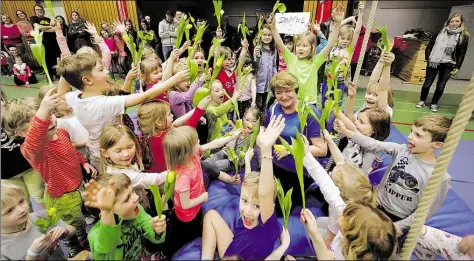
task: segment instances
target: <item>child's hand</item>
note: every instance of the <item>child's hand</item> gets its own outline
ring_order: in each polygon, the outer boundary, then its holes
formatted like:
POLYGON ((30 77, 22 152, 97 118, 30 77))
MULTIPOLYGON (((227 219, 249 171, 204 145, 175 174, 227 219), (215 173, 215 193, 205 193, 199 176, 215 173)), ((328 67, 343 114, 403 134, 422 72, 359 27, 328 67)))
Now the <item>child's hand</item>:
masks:
POLYGON ((240 174, 236 173, 232 178, 232 183, 235 184, 240 184, 241 182, 240 174))
POLYGON ((258 45, 256 47, 255 45, 254 52, 254 56, 258 58, 259 57, 261 56, 261 47, 262 46, 258 45))
POLYGON ((160 234, 164 232, 166 228, 166 216, 162 214, 160 218, 156 217, 155 216, 152 220, 152 226, 155 232, 155 233, 160 234))
POLYGON ((296 260, 293 256, 289 255, 286 255, 284 258, 284 260, 289 261, 296 261, 296 260))
POLYGON ((207 202, 208 200, 208 192, 205 192, 201 194, 200 197, 202 201, 203 202, 207 202))
POLYGON ((387 66, 388 66, 393 63, 394 59, 395 59, 395 55, 393 53, 389 52, 387 52, 383 51, 381 55, 380 60, 381 61, 387 66))
POLYGON ((204 98, 198 103, 197 107, 200 108, 200 109, 205 111, 207 107, 208 107, 211 102, 211 98, 210 95, 204 98))
POLYGON ((93 36, 98 35, 97 30, 94 24, 90 23, 91 22, 86 21, 85 25, 86 27, 85 31, 89 33, 93 36))
POLYGON ((183 49, 187 49, 187 48, 192 46, 192 44, 191 40, 186 41, 183 45, 182 48, 183 49))
POLYGON ((199 79, 199 81, 202 81, 203 82, 207 80, 210 80, 210 74, 211 76, 210 70, 212 69, 210 69, 207 71, 203 70, 203 71, 199 79))
POLYGON ((341 23, 342 19, 343 21, 344 14, 344 10, 342 6, 340 5, 338 5, 335 10, 335 15, 333 16, 333 20, 336 24, 341 23))
POLYGON ((59 239, 66 237, 68 234, 69 233, 66 228, 60 226, 56 226, 58 227, 55 227, 47 233, 50 234, 51 234, 51 241, 54 242, 59 239))
POLYGON ((334 124, 334 128, 337 132, 346 136, 350 138, 352 135, 349 134, 353 132, 351 132, 348 130, 343 121, 339 119, 335 119, 334 124))
POLYGON ((217 27, 216 31, 216 35, 217 39, 222 39, 223 35, 223 32, 221 27, 217 27))
POLYGON ((240 135, 241 137, 242 131, 242 129, 238 129, 238 130, 233 131, 231 138, 232 136, 232 140, 234 140, 238 138, 240 135))
POLYGON ((243 49, 248 49, 249 45, 248 40, 242 40, 241 44, 243 49))
POLYGON ((286 247, 287 248, 289 247, 290 243, 290 236, 289 232, 287 228, 283 227, 282 232, 280 236, 280 239, 281 245, 286 247))
POLYGON ((279 151, 275 150, 274 152, 275 156, 278 159, 276 160, 281 160, 281 159, 286 157, 290 155, 290 153, 286 150, 279 151))
POLYGON ((348 96, 351 97, 355 97, 357 92, 357 86, 354 82, 350 81, 348 84, 348 96))
POLYGON ((267 128, 265 129, 264 127, 260 127, 260 131, 257 137, 257 143, 261 150, 271 150, 271 148, 275 142, 278 138, 285 127, 285 119, 280 115, 277 117, 273 115, 267 128))
POLYGON ((187 69, 182 71, 181 71, 172 76, 170 79, 174 79, 172 80, 176 83, 174 84, 175 86, 177 83, 184 82, 188 80, 190 75, 189 74, 189 69, 187 69))
POLYGON ((362 12, 365 7, 365 1, 359 1, 358 8, 359 10, 359 14, 362 12))
POLYGON ((138 67, 135 67, 132 63, 132 68, 127 74, 126 78, 130 80, 135 79, 138 77, 138 67))
POLYGON ((40 107, 48 112, 48 114, 50 113, 59 105, 60 101, 60 96, 57 92, 56 94, 56 88, 51 88, 46 94, 45 96, 41 102, 40 107))
POLYGON ((85 205, 89 207, 97 208, 104 212, 112 212, 116 196, 115 191, 115 185, 113 180, 109 181, 107 188, 105 188, 94 180, 92 180, 85 185, 86 191, 84 194, 85 201, 85 205))
POLYGON ((254 156, 254 150, 253 148, 249 148, 246 153, 244 159, 246 163, 250 163, 251 161, 254 156))
POLYGON ((460 252, 471 257, 471 259, 474 259, 474 235, 469 235, 465 237, 459 242, 458 248, 460 252))
POLYGON ((115 21, 114 20, 113 25, 115 28, 115 30, 122 34, 124 34, 126 32, 126 28, 124 23, 115 21))
POLYGON ((332 142, 332 139, 330 134, 325 128, 323 131, 323 137, 326 141, 327 142, 332 142))
POLYGON ((97 177, 97 173, 98 173, 96 169, 91 165, 89 163, 85 163, 83 166, 84 170, 85 168, 86 173, 90 174, 92 178, 96 178, 97 177))
POLYGON ((168 63, 172 64, 177 61, 178 61, 179 57, 179 49, 173 49, 171 53, 169 58, 168 59, 168 63))
POLYGON ((302 209, 301 213, 300 218, 301 223, 303 223, 307 232, 308 236, 311 238, 313 238, 320 233, 320 231, 315 218, 313 214, 310 210, 306 209, 302 209))
POLYGON ((267 21, 267 25, 268 23, 271 27, 273 32, 273 29, 276 29, 276 19, 274 19, 274 15, 272 14, 268 17, 267 21))
MULTIPOLYGON (((309 153, 310 154, 311 154, 309 146, 310 146, 309 143, 309 142, 305 135, 301 135, 303 139, 304 143, 305 150, 303 151, 305 151, 305 155, 309 153)), ((298 133, 297 135, 299 135, 298 133)))
POLYGON ((201 117, 199 121, 200 124, 202 125, 206 125, 207 123, 207 122, 206 118, 202 117, 201 117))
POLYGON ((235 90, 232 97, 232 101, 234 101, 241 98, 242 96, 242 91, 240 90, 236 91, 235 90))
POLYGON ((35 239, 29 249, 34 253, 39 254, 41 253, 53 243, 52 238, 52 234, 50 233, 46 233, 35 239))

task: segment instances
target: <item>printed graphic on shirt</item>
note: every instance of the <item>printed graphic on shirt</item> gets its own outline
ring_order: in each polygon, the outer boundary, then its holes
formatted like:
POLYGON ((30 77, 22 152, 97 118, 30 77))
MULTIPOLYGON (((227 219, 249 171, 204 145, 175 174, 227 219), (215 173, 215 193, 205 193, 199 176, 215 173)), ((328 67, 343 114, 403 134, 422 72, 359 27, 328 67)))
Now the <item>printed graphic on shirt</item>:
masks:
POLYGON ((223 136, 229 132, 231 131, 231 125, 227 122, 228 123, 225 123, 222 125, 222 129, 220 134, 223 136))
POLYGON ((143 235, 146 233, 140 227, 126 227, 122 226, 122 234, 121 238, 123 243, 117 246, 117 250, 123 247, 124 255, 123 254, 124 260, 134 260, 141 255, 142 249, 143 249, 142 242, 143 235))
POLYGON ((350 140, 347 145, 343 152, 344 160, 349 161, 355 165, 359 168, 362 168, 363 162, 364 152, 361 148, 360 145, 355 143, 350 140))
POLYGON ((3 149, 7 149, 10 151, 17 147, 20 147, 20 144, 16 143, 14 138, 7 137, 9 136, 2 130, 1 137, 1 148, 3 149))
POLYGON ((410 164, 408 157, 404 156, 391 168, 388 179, 384 187, 389 194, 401 199, 402 200, 411 202, 413 199, 411 196, 400 194, 404 191, 408 191, 414 193, 419 193, 420 189, 419 185, 420 183, 414 176, 409 173, 405 171, 406 166, 410 164))

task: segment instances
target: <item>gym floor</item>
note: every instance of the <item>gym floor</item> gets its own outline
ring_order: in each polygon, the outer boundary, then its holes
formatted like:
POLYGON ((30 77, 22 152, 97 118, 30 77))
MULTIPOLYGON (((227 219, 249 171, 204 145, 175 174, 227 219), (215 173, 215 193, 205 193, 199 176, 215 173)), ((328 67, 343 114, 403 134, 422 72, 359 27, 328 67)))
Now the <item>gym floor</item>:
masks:
MULTIPOLYGON (((471 171, 465 171, 474 169, 474 128, 474 119, 471 118, 462 137, 462 139, 455 153, 451 164, 448 171, 452 178, 452 188, 472 210, 474 213, 474 204, 471 191, 474 191, 474 176, 471 171)), ((407 135, 414 120, 424 115, 432 113, 429 109, 429 106, 419 109, 414 106, 419 100, 421 85, 409 84, 405 84, 398 78, 392 76, 391 82, 391 86, 394 91, 395 100, 394 113, 392 122, 402 134, 407 135)), ((470 81, 452 79, 447 82, 444 95, 440 101, 438 113, 451 118, 456 114, 459 105, 470 81)), ((41 82, 30 87, 17 87, 13 82, 13 78, 4 76, 0 77, 2 87, 8 99, 18 98, 28 96, 37 96, 39 87, 46 83, 44 74, 37 77, 41 82)), ((361 86, 357 94, 356 101, 356 108, 361 107, 364 101, 365 87, 367 84, 369 77, 361 76, 359 80, 359 86, 361 86)), ((430 100, 436 86, 432 86, 428 103, 430 100)), ((136 110, 136 108, 130 108, 128 112, 136 110)))

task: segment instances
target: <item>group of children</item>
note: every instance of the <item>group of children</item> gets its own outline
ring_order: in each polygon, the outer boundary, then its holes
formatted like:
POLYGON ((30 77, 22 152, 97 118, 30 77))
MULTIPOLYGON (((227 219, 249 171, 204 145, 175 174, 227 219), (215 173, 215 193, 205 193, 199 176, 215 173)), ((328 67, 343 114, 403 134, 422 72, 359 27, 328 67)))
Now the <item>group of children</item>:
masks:
MULTIPOLYGON (((275 209, 276 187, 273 173, 274 145, 285 127, 285 117, 272 115, 266 128, 261 127, 269 94, 283 85, 270 88, 270 82, 277 74, 277 59, 285 62, 287 68, 278 74, 292 73, 297 80, 298 95, 312 105, 318 102, 318 70, 323 63, 339 56, 339 67, 348 67, 351 60, 347 47, 355 45, 362 23, 363 4, 359 4, 359 18, 354 26, 350 24, 351 19, 342 20, 343 14, 339 7, 334 10, 332 31, 326 45, 319 48, 315 27, 295 38, 294 49, 287 37, 284 43, 271 16, 264 28, 253 55, 249 55, 249 43, 244 40, 238 57, 230 48, 221 46, 209 51, 214 57, 214 65, 223 54, 222 68, 209 87, 209 95, 193 105, 193 98, 198 89, 207 84, 212 72, 206 70, 206 50, 196 49, 191 57, 198 65, 198 77, 192 83, 186 60, 179 57, 191 43, 173 51, 164 64, 151 49, 145 50, 139 68, 132 67, 122 86, 108 81, 110 58, 105 49, 101 56, 88 46, 74 54, 64 51, 56 72, 61 76, 56 88, 42 88, 40 99, 21 98, 2 102, 2 127, 10 137, 24 137, 21 154, 41 176, 45 182, 44 207, 48 209, 30 213, 29 200, 21 188, 2 182, 2 259, 59 259, 63 254, 58 246, 59 238, 65 241, 70 258, 85 250, 91 253, 88 258, 99 260, 156 260, 171 257, 188 242, 202 236, 202 260, 213 260, 217 251, 220 259, 258 259, 279 260, 290 246, 289 231, 280 225, 275 209), (201 207, 209 199, 208 186, 216 180, 241 185, 238 222, 232 229, 215 209, 202 214, 201 207), (172 199, 166 202, 163 214, 158 216, 154 204, 156 199, 148 189, 149 185, 163 186, 166 180, 172 180, 176 177, 172 199), (53 207, 62 213, 62 220, 43 235, 33 223, 40 217, 46 217, 53 207), (259 170, 253 172, 250 166, 255 149, 249 146, 255 128, 261 128, 256 140, 259 170), (245 167, 245 175, 233 174, 232 153, 241 156, 237 165, 245 167), (136 126, 127 114, 127 108, 138 105, 136 126), (133 79, 143 82, 141 91, 130 94, 133 79), (96 222, 87 233, 84 215, 92 215, 96 222), (248 66, 253 66, 253 72, 245 79, 243 71, 248 66), (279 237, 282 244, 277 249, 273 247, 279 237), (242 121, 241 129, 236 122, 240 117, 242 121)), ((384 51, 372 75, 366 93, 364 106, 354 114, 356 85, 347 81, 347 72, 336 75, 339 89, 348 93, 345 111, 334 117, 334 130, 348 138, 347 145, 341 149, 334 143, 328 130, 321 130, 335 163, 329 174, 312 154, 307 140, 303 166, 317 185, 329 207, 328 217, 316 217, 309 209, 303 209, 300 217, 319 259, 394 259, 409 229, 423 191, 436 163, 435 150, 442 147, 452 120, 437 114, 425 116, 415 121, 408 137, 408 144, 383 142, 389 135, 394 103, 390 86, 390 67, 395 55, 384 51), (391 155, 393 160, 380 185, 373 188, 368 179, 373 163, 383 153, 391 155)), ((467 257, 456 248, 460 238, 450 235, 440 239, 442 232, 426 226, 423 235, 419 240, 416 253, 425 258, 434 258, 436 254, 455 259, 467 257)), ((446 175, 441 190, 430 211, 430 216, 439 209, 450 187, 450 176, 446 175)), ((99 44, 104 42, 90 23, 88 29, 99 44)), ((321 95, 326 101, 327 83, 323 81, 321 95)), ((275 102, 286 102, 280 95, 275 102)), ((57 29, 58 43, 62 34, 57 29)))

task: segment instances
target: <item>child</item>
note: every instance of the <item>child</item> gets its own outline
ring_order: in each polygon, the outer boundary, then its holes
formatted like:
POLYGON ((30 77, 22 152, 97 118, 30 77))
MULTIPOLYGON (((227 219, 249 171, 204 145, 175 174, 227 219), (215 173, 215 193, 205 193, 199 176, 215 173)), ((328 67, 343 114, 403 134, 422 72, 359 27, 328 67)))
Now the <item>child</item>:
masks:
MULTIPOLYGON (((66 130, 69 134, 72 143, 75 148, 85 157, 87 156, 86 147, 89 135, 87 131, 82 125, 74 114, 71 107, 67 105, 65 101, 61 99, 58 105, 53 112, 57 118, 57 123, 58 129, 62 129, 66 130)), ((51 88, 49 85, 44 85, 39 89, 38 95, 38 99, 40 102, 51 88)))
POLYGON ((237 68, 237 90, 242 91, 242 95, 238 100, 238 104, 239 114, 241 118, 249 107, 256 107, 256 81, 253 73, 251 72, 246 76, 248 77, 244 79, 243 69, 248 67, 253 66, 253 62, 251 58, 248 54, 248 49, 249 45, 247 40, 243 40, 242 45, 241 52, 239 56, 239 62, 237 68))
POLYGON ((70 256, 74 256, 78 253, 80 248, 85 248, 89 246, 86 237, 86 223, 81 211, 82 204, 82 200, 80 191, 83 178, 81 166, 94 177, 97 172, 86 160, 72 145, 67 132, 61 129, 57 130, 56 121, 56 117, 50 114, 59 103, 59 94, 53 94, 56 89, 51 89, 42 100, 39 109, 35 112, 33 107, 6 107, 5 112, 9 118, 15 122, 6 122, 5 126, 13 129, 15 134, 21 137, 25 137, 25 141, 21 147, 21 152, 35 170, 39 172, 45 181, 46 185, 44 200, 47 208, 55 208, 69 214, 63 215, 62 219, 67 223, 74 226, 76 229, 78 238, 80 242, 69 240, 68 245, 70 256))
POLYGON ((326 47, 321 52, 316 55, 314 55, 316 51, 316 36, 311 32, 306 32, 298 35, 295 42, 296 46, 296 53, 294 54, 286 47, 281 38, 276 27, 276 19, 270 16, 271 31, 277 46, 281 51, 284 59, 287 65, 287 70, 297 78, 299 87, 299 96, 303 101, 305 97, 308 96, 308 102, 315 104, 317 101, 317 89, 315 85, 318 81, 318 71, 320 66, 326 61, 330 51, 335 44, 338 35, 343 13, 339 6, 334 12, 335 14, 333 18, 332 31, 326 47))
MULTIPOLYGON (((337 86, 334 86, 334 89, 338 89, 342 91, 341 99, 338 106, 342 106, 342 102, 344 94, 348 72, 350 68, 351 56, 347 48, 355 48, 362 25, 362 18, 364 6, 364 2, 359 2, 359 16, 355 28, 347 24, 340 27, 339 32, 338 40, 338 44, 331 49, 328 60, 326 63, 326 72, 330 72, 329 71, 332 65, 333 58, 337 58, 339 60, 337 65, 338 69, 338 74, 331 77, 337 77, 337 86)), ((326 94, 328 90, 328 86, 327 79, 323 79, 322 85, 321 87, 322 101, 323 107, 327 99, 326 94)), ((335 95, 331 95, 332 98, 335 95)))
POLYGON ((370 78, 366 91, 364 104, 360 110, 354 113, 356 90, 357 92, 357 86, 352 82, 348 82, 348 98, 345 111, 344 112, 349 119, 354 122, 358 113, 366 108, 380 108, 388 113, 392 118, 393 114, 393 105, 394 107, 393 93, 390 87, 390 67, 395 57, 391 52, 383 52, 370 78))
POLYGON ((265 110, 266 106, 267 97, 269 90, 270 81, 275 73, 277 72, 277 53, 275 43, 275 41, 272 36, 272 31, 271 27, 267 24, 262 26, 261 45, 255 46, 254 53, 254 59, 256 63, 256 67, 257 71, 256 76, 256 83, 257 95, 258 99, 257 102, 257 106, 261 111, 265 110))
POLYGON ((241 91, 237 91, 233 93, 231 100, 225 101, 224 89, 222 84, 219 80, 215 80, 212 84, 211 89, 211 103, 207 109, 206 112, 209 127, 208 142, 212 141, 220 136, 224 135, 231 130, 231 126, 228 119, 227 114, 233 107, 233 102, 241 96, 241 91))
POLYGON ((112 35, 106 30, 101 30, 100 33, 103 39, 103 40, 109 49, 110 51, 111 58, 110 73, 111 77, 115 80, 115 73, 119 74, 120 77, 119 58, 119 53, 117 47, 116 41, 114 40, 112 35))
POLYGON ((156 244, 157 244, 161 234, 166 230, 166 216, 156 217, 153 218, 145 212, 143 208, 138 202, 139 198, 133 191, 133 187, 129 178, 125 174, 111 175, 104 174, 86 184, 86 191, 84 195, 86 206, 98 209, 100 210, 100 221, 93 226, 89 232, 88 236, 91 246, 91 251, 95 260, 140 260, 141 255, 144 248, 145 238, 156 244))
POLYGON ((7 52, 5 51, 1 51, 1 55, 0 53, 1 59, 1 71, 2 75, 12 76, 12 72, 10 68, 9 69, 8 58, 9 56, 7 52))
MULTIPOLYGON (((161 64, 158 59, 149 58, 142 61, 141 60, 140 66, 141 72, 144 78, 145 86, 145 90, 147 90, 153 87, 153 86, 161 81, 163 75, 162 71, 161 64)), ((154 99, 161 100, 168 102, 168 92, 165 92, 160 95, 154 99)))
MULTIPOLYGON (((339 232, 338 220, 347 202, 352 201, 367 204, 375 207, 377 203, 376 200, 377 196, 366 174, 354 165, 345 162, 342 155, 332 140, 327 130, 322 130, 335 161, 337 165, 332 172, 331 179, 325 170, 310 153, 308 148, 306 149, 304 161, 304 166, 321 190, 325 200, 329 203, 329 217, 317 217, 318 226, 321 228, 322 235, 327 246, 329 247, 334 238, 339 232)), ((306 142, 306 147, 310 145, 306 142)))
POLYGON ((133 132, 129 128, 122 124, 115 124, 104 128, 99 141, 101 154, 101 173, 116 174, 122 173, 128 176, 131 181, 133 187, 142 187, 147 188, 148 185, 156 185, 158 186, 164 183, 167 173, 168 172, 156 173, 144 173, 140 146, 138 140, 133 132))
POLYGON ((200 48, 199 48, 194 52, 194 56, 193 58, 196 62, 198 65, 198 75, 200 76, 204 71, 204 67, 207 61, 206 60, 204 50, 200 48))
POLYGON ((319 260, 394 260, 398 244, 397 229, 390 219, 380 210, 373 206, 353 202, 349 202, 344 210, 342 216, 339 220, 340 231, 333 241, 329 250, 322 239, 315 217, 308 209, 303 209, 301 215, 300 220, 305 226, 307 233, 313 244, 314 248, 319 260))
POLYGON ((169 103, 162 101, 151 101, 141 104, 138 109, 137 115, 139 128, 143 136, 144 150, 150 153, 146 153, 152 163, 150 171, 153 172, 162 172, 166 170, 166 166, 165 155, 163 147, 163 140, 166 134, 173 128, 183 126, 185 124, 194 128, 196 127, 199 121, 210 101, 209 97, 202 100, 195 109, 189 112, 183 116, 173 121, 173 117, 169 103))
MULTIPOLYGON (((243 115, 243 131, 244 135, 240 137, 234 142, 231 142, 227 145, 234 149, 236 154, 238 155, 248 149, 253 132, 253 128, 259 128, 258 122, 262 119, 260 119, 260 112, 255 108, 251 106, 243 115)), ((207 162, 217 167, 221 171, 228 172, 234 170, 234 166, 232 162, 228 159, 228 151, 227 147, 214 154, 209 158, 205 160, 207 162)), ((242 162, 239 162, 239 166, 243 166, 243 159, 242 162)))
MULTIPOLYGON (((180 117, 184 115, 193 109, 193 99, 194 95, 198 88, 202 87, 202 86, 207 78, 207 73, 203 73, 199 76, 198 80, 191 84, 189 81, 184 81, 175 85, 173 89, 169 94, 169 100, 171 108, 173 112, 176 117, 180 117)), ((183 63, 173 63, 176 59, 176 52, 172 52, 168 64, 167 70, 172 70, 173 75, 181 71, 187 70, 188 67, 183 63)))
MULTIPOLYGON (((294 46, 293 37, 289 35, 285 35, 282 40, 289 51, 293 53, 294 51, 294 46)), ((282 51, 279 49, 277 49, 279 57, 278 70, 278 72, 282 71, 287 70, 287 66, 285 62, 281 53, 282 51)))
MULTIPOLYGON (((423 192, 432 173, 436 163, 435 150, 442 148, 452 121, 441 115, 433 114, 424 116, 415 121, 408 136, 408 144, 400 144, 388 142, 382 142, 353 131, 348 130, 342 121, 337 119, 335 125, 335 129, 346 136, 366 150, 377 153, 382 152, 392 155, 393 160, 391 164, 377 188, 379 208, 383 210, 405 234, 410 227, 423 192)), ((440 207, 450 188, 450 175, 446 174, 442 183, 438 194, 431 207, 428 218, 434 214, 440 207)))
MULTIPOLYGON (((261 173, 253 172, 246 174, 241 188, 239 208, 240 217, 233 231, 218 212, 214 210, 210 210, 205 214, 203 226, 202 253, 201 260, 213 260, 217 246, 219 258, 237 255, 241 257, 245 260, 262 260, 268 257, 272 253, 275 242, 281 233, 281 227, 275 213, 275 205, 274 201, 276 196, 275 182, 273 177, 272 152, 272 147, 285 127, 284 120, 280 115, 276 120, 274 115, 267 128, 261 127, 260 132, 257 138, 257 143, 261 151, 261 173)), ((248 154, 253 154, 253 150, 249 149, 248 154)), ((249 160, 253 155, 245 156, 249 160)))
MULTIPOLYGON (((77 54, 65 58, 60 63, 58 67, 58 73, 64 78, 66 82, 79 90, 66 94, 65 98, 69 106, 71 106, 79 120, 89 133, 89 141, 87 145, 89 160, 96 168, 100 168, 99 138, 102 130, 105 126, 118 121, 117 116, 124 113, 126 108, 134 106, 148 100, 152 99, 165 92, 170 88, 179 82, 184 81, 189 77, 189 71, 184 71, 179 73, 168 80, 157 84, 147 91, 142 93, 120 96, 106 96, 102 94, 110 90, 110 85, 107 80, 107 72, 100 61, 90 54, 77 54)), ((61 95, 67 92, 69 88, 68 84, 60 84, 58 93, 61 95)))
POLYGON ((1 205, 2 209, 1 214, 1 256, 2 260, 67 260, 61 248, 58 243, 59 239, 72 238, 75 234, 75 228, 60 221, 51 229, 46 234, 42 234, 33 223, 40 217, 46 217, 48 214, 43 211, 33 213, 29 213, 29 207, 23 190, 18 186, 11 184, 4 184, 2 181, 1 188, 1 205))
MULTIPOLYGON (((383 141, 390 135, 390 114, 379 108, 373 108, 371 109, 365 108, 357 115, 357 119, 354 123, 350 120, 340 111, 339 119, 344 122, 345 126, 352 131, 360 133, 365 136, 370 137, 379 141, 383 141)), ((371 174, 371 171, 373 171, 372 164, 377 157, 377 154, 372 151, 364 150, 360 145, 355 143, 350 139, 342 151, 342 156, 344 161, 355 165, 363 171, 367 175, 371 174)), ((331 145, 333 143, 329 139, 325 139, 330 143, 327 144, 331 145)), ((336 146, 334 149, 340 150, 336 146)))
MULTIPOLYGON (((237 79, 236 74, 233 70, 235 63, 235 58, 233 53, 229 47, 223 46, 215 49, 214 60, 214 65, 217 59, 223 54, 225 58, 222 64, 222 67, 216 79, 221 83, 222 87, 227 94, 232 97, 237 79)), ((227 97, 223 96, 223 102, 227 102, 227 97)))
POLYGON ((17 56, 16 58, 15 56, 15 63, 13 67, 14 75, 14 81, 17 86, 21 86, 25 85, 30 88, 30 84, 34 84, 38 82, 35 75, 31 70, 27 64, 22 61, 21 57, 17 56))
MULTIPOLYGON (((203 175, 200 159, 202 153, 221 147, 229 142, 238 138, 240 131, 236 131, 233 135, 215 140, 200 147, 197 134, 194 128, 187 126, 182 126, 170 130, 166 135, 163 141, 167 166, 168 170, 176 172, 176 181, 174 191, 174 210, 172 214, 173 221, 170 221, 177 230, 169 234, 173 239, 169 241, 177 243, 168 247, 176 251, 188 242, 201 235, 202 229, 201 222, 202 218, 200 211, 202 204, 207 201, 208 197, 204 184, 203 175)), ((171 249, 167 249, 172 253, 171 249)))

